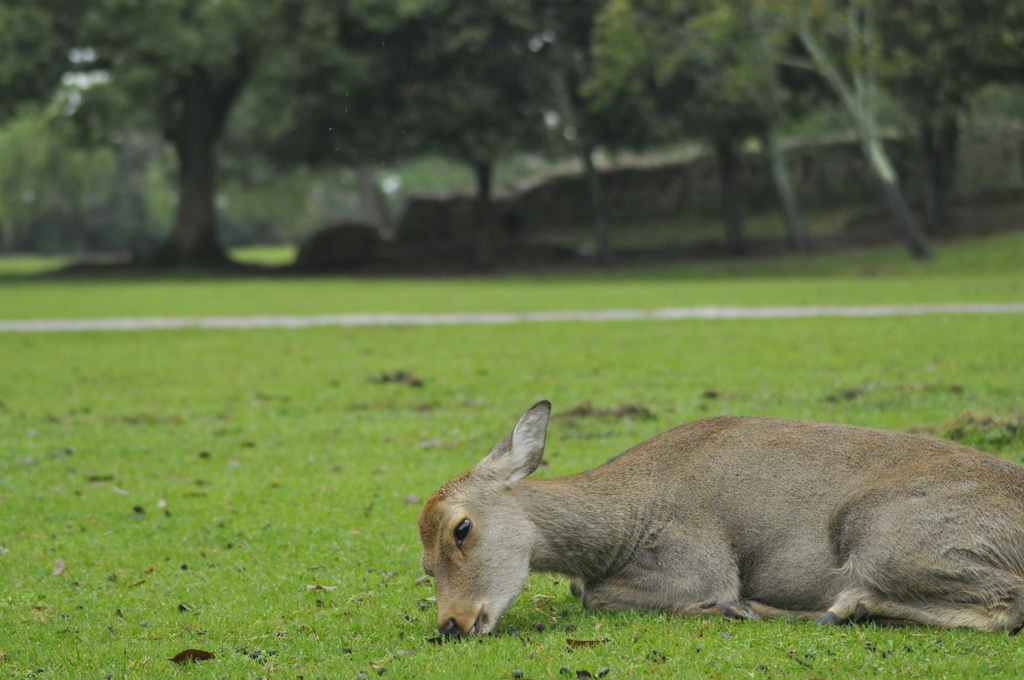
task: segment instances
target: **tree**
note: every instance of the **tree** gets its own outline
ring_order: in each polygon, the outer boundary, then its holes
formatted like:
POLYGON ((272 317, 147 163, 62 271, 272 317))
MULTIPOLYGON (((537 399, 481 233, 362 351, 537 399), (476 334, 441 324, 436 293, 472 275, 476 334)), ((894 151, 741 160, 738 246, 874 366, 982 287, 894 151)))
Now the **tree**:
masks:
POLYGON ((775 5, 781 16, 791 16, 794 29, 810 60, 788 59, 791 65, 804 65, 818 72, 832 87, 851 119, 870 167, 878 179, 891 215, 899 233, 916 259, 929 259, 932 254, 931 246, 918 224, 905 199, 896 170, 884 148, 878 124, 879 64, 881 49, 876 22, 877 8, 872 0, 830 0, 826 2, 801 1, 795 5, 781 0, 767 0, 775 5))
POLYGON ((437 12, 423 15, 411 29, 419 36, 410 42, 417 46, 413 55, 415 67, 402 74, 403 112, 399 128, 409 132, 411 149, 435 151, 466 162, 473 168, 477 185, 473 221, 475 239, 472 260, 478 270, 490 267, 493 260, 493 218, 491 204, 494 166, 499 157, 515 151, 539 147, 543 139, 543 102, 544 75, 540 57, 528 47, 530 39, 537 34, 536 12, 531 0, 488 0, 471 3, 450 0, 437 12))
POLYGON ((492 199, 494 165, 504 154, 541 145, 543 133, 539 57, 526 47, 537 26, 534 0, 490 0, 468 4, 454 0, 407 0, 403 2, 356 3, 331 17, 322 12, 318 20, 327 28, 298 41, 283 63, 260 77, 260 90, 266 95, 241 136, 254 141, 280 163, 348 164, 366 169, 367 164, 393 161, 407 155, 430 152, 461 160, 473 168, 476 180, 471 261, 477 268, 486 269, 493 260, 492 199))
POLYGON ((959 127, 958 118, 966 111, 970 95, 996 75, 984 66, 998 49, 1004 30, 1013 22, 1007 11, 1015 4, 970 0, 883 0, 878 17, 878 29, 882 42, 882 54, 888 67, 883 74, 885 81, 903 102, 917 122, 931 189, 928 198, 928 223, 939 229, 949 222, 951 200, 955 178, 959 127))
POLYGON ((566 141, 580 159, 588 186, 593 214, 597 260, 601 263, 609 263, 611 256, 611 225, 605 201, 601 177, 594 163, 595 149, 642 148, 654 138, 656 125, 650 111, 644 109, 642 97, 619 97, 601 100, 600 105, 594 105, 587 86, 596 73, 594 56, 597 20, 605 3, 601 0, 548 0, 543 3, 541 12, 543 31, 532 37, 528 47, 544 56, 549 72, 551 105, 565 123, 562 131, 566 141))
MULTIPOLYGON (((179 193, 177 215, 170 236, 148 259, 153 263, 165 265, 203 265, 227 263, 227 254, 217 238, 214 198, 217 181, 217 154, 228 119, 247 86, 263 72, 279 70, 295 65, 288 57, 290 47, 332 29, 336 12, 332 3, 290 0, 94 0, 85 17, 83 43, 96 53, 90 67, 108 69, 111 83, 97 95, 122 100, 124 111, 145 112, 175 149, 178 161, 179 193)), ((248 93, 259 100, 259 92, 248 93)))
POLYGON ((753 77, 751 69, 743 67, 745 42, 740 40, 741 24, 734 20, 722 21, 715 11, 730 10, 727 4, 714 5, 714 0, 611 0, 598 20, 599 37, 594 48, 598 67, 587 88, 597 107, 631 96, 651 97, 656 111, 676 121, 676 132, 702 137, 710 141, 718 163, 727 249, 737 254, 744 249, 740 143, 751 136, 762 133, 769 114, 766 108, 767 101, 745 83, 753 77))

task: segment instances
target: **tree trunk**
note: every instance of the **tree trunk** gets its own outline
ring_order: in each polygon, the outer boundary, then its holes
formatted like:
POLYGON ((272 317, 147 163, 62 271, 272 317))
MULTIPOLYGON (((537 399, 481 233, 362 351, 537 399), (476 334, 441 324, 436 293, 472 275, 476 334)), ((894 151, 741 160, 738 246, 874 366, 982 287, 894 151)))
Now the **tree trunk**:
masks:
POLYGON ((477 193, 473 210, 473 228, 476 239, 473 260, 473 264, 476 269, 481 271, 489 269, 493 263, 492 225, 491 213, 492 173, 493 165, 489 162, 478 162, 474 166, 477 184, 477 193))
POLYGON ((950 223, 950 209, 956 172, 959 131, 956 117, 952 115, 944 119, 937 130, 930 122, 923 123, 921 127, 922 146, 931 185, 927 211, 928 223, 933 231, 940 231, 950 223))
POLYGON ((147 258, 154 264, 165 265, 197 266, 229 263, 227 255, 217 237, 214 201, 216 186, 216 148, 228 110, 245 75, 216 89, 208 74, 198 67, 179 83, 177 99, 181 105, 180 112, 165 129, 176 150, 179 162, 179 199, 176 220, 170 237, 147 258))
POLYGON ((12 223, 0 224, 0 252, 8 254, 14 253, 16 245, 16 226, 12 223))
POLYGON ((897 230, 915 259, 923 260, 931 258, 933 254, 931 246, 918 224, 906 201, 895 171, 879 137, 862 131, 860 135, 862 144, 870 165, 881 183, 884 197, 897 230))
POLYGON ((72 205, 71 214, 72 226, 75 237, 75 246, 76 254, 83 255, 89 251, 88 235, 86 231, 80 195, 72 195, 71 200, 72 205))
POLYGON ((594 149, 593 144, 585 144, 581 150, 581 156, 589 189, 591 203, 594 214, 594 229, 597 259, 600 264, 605 265, 610 263, 611 257, 611 230, 604 198, 602 183, 600 175, 593 162, 592 156, 594 149))
POLYGON ((763 144, 772 179, 782 207, 788 242, 791 249, 795 251, 805 251, 811 246, 807 228, 803 219, 798 196, 792 182, 790 174, 784 157, 781 152, 774 131, 768 128, 763 135, 763 144))
POLYGON ((855 71, 852 81, 845 77, 813 32, 811 19, 806 6, 801 9, 799 35, 802 43, 810 55, 818 72, 828 80, 853 120, 860 143, 871 168, 881 183, 884 195, 898 232, 905 242, 913 257, 924 260, 932 257, 932 249, 907 204, 899 184, 898 176, 885 150, 877 131, 877 86, 871 39, 873 35, 869 5, 864 5, 863 26, 852 28, 848 36, 860 41, 860 47, 869 56, 861 65, 861 71, 855 71))
POLYGON ((393 226, 387 203, 379 184, 376 179, 373 166, 367 163, 357 165, 356 169, 358 182, 360 206, 365 220, 370 225, 380 230, 381 235, 386 241, 394 238, 393 226))
POLYGON ((728 252, 732 254, 740 254, 744 251, 742 189, 740 171, 739 155, 734 139, 723 138, 715 141, 715 149, 718 162, 718 167, 721 186, 721 194, 726 235, 726 247, 728 252))

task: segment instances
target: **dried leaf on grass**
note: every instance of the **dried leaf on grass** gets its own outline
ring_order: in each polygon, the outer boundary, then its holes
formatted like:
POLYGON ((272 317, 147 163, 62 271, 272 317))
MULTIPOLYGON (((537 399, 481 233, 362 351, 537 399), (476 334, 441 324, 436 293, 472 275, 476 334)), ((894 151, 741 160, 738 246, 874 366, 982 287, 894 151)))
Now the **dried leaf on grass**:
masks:
POLYGON ((332 591, 337 589, 337 586, 310 585, 306 585, 307 590, 321 590, 332 591))
POLYGON ((194 662, 203 661, 215 658, 214 654, 208 651, 197 649, 186 649, 169 659, 171 661, 175 663, 182 664, 188 662, 194 662))
POLYGON ((585 640, 567 639, 566 642, 568 646, 573 647, 593 647, 608 641, 606 640, 585 640))
POLYGON ((53 576, 59 576, 64 573, 66 565, 64 558, 58 558, 55 562, 53 572, 53 576))

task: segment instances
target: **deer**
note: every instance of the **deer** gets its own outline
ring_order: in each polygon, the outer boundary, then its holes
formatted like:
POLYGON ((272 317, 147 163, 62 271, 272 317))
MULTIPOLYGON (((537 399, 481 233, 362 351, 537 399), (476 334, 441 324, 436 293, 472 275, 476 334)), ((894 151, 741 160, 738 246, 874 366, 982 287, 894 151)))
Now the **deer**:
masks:
POLYGON ((571 593, 589 610, 648 609, 688 616, 707 613, 737 620, 785 617, 831 625, 872 621, 882 625, 961 627, 1016 634, 1024 627, 1024 467, 954 442, 925 436, 827 422, 751 416, 719 416, 686 423, 634 446, 594 469, 558 478, 528 479, 542 461, 552 406, 546 399, 533 405, 480 463, 442 485, 424 504, 417 519, 425 573, 435 580, 438 631, 450 638, 491 633, 534 571, 569 576, 571 593))

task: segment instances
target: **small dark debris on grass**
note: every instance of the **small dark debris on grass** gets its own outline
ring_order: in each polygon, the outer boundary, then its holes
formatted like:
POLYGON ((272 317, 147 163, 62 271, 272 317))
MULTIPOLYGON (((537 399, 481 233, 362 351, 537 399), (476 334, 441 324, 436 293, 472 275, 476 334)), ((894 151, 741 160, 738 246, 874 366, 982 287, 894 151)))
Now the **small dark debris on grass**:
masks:
POLYGON ((719 392, 713 389, 706 389, 701 395, 702 398, 707 399, 716 399, 720 396, 719 392))
POLYGON ((347 646, 346 645, 343 649, 343 652, 347 654, 351 654, 353 652, 352 651, 351 647, 347 646))
POLYGON ((810 668, 811 666, 803 660, 798 656, 796 654, 794 650, 790 650, 787 655, 795 661, 795 662, 804 667, 810 668))
POLYGON ((118 608, 115 613, 117 617, 123 619, 124 617, 122 611, 118 608))
POLYGON ((655 414, 643 405, 623 404, 610 408, 601 409, 593 407, 588 400, 580 400, 573 408, 552 416, 553 421, 567 421, 571 422, 579 418, 589 417, 594 418, 605 418, 609 417, 620 418, 632 418, 644 420, 655 419, 655 414))
POLYGON ((92 475, 87 477, 87 482, 106 482, 113 481, 113 475, 92 475))
POLYGON ((187 570, 188 568, 187 563, 183 563, 180 565, 180 569, 183 570, 187 570))
POLYGON ((141 505, 137 505, 133 507, 133 512, 137 515, 143 515, 145 514, 145 510, 141 505))
POLYGON ((387 668, 386 667, 382 667, 377 669, 377 674, 382 676, 387 672, 387 668))
POLYGON ((540 632, 543 632, 545 628, 544 624, 540 622, 535 622, 533 623, 533 627, 536 631, 540 632))
POLYGON ((760 664, 757 666, 757 670, 760 671, 765 671, 767 670, 767 666, 764 664, 760 664))
POLYGON ((732 635, 730 633, 724 632, 722 634, 721 632, 721 637, 728 640, 728 639, 732 639, 732 635))
POLYGON ((571 669, 567 666, 562 666, 559 671, 560 674, 569 675, 572 673, 571 669))
POLYGON ((378 376, 371 376, 366 379, 371 382, 382 383, 397 382, 404 383, 412 387, 422 387, 424 383, 421 379, 411 372, 400 371, 396 371, 391 373, 384 373, 378 376))
POLYGON ((828 395, 825 397, 825 401, 833 403, 844 401, 850 401, 859 396, 863 393, 863 390, 856 388, 848 388, 834 394, 828 395))
POLYGON ((356 680, 367 680, 369 676, 365 673, 360 673, 356 675, 356 680))
POLYGON ((194 662, 203 661, 215 658, 215 655, 209 651, 197 649, 186 649, 169 659, 171 661, 175 663, 182 664, 188 662, 194 662))
POLYGON ((209 451, 202 451, 198 453, 199 458, 206 459, 210 459, 211 455, 209 451))
POLYGON ((589 671, 581 669, 576 671, 576 675, 580 680, 584 680, 589 679, 593 677, 589 671))
POLYGON ((107 580, 111 582, 115 582, 119 579, 116 573, 110 572, 106 577, 107 580))
POLYGON ((414 410, 418 412, 426 412, 434 409, 434 405, 427 403, 421 403, 414 406, 414 410))
POLYGON ((597 677, 601 678, 607 676, 610 672, 610 668, 606 667, 602 667, 597 673, 597 677))
POLYGON ((184 612, 191 611, 192 607, 184 603, 180 603, 176 609, 180 612, 184 612))

